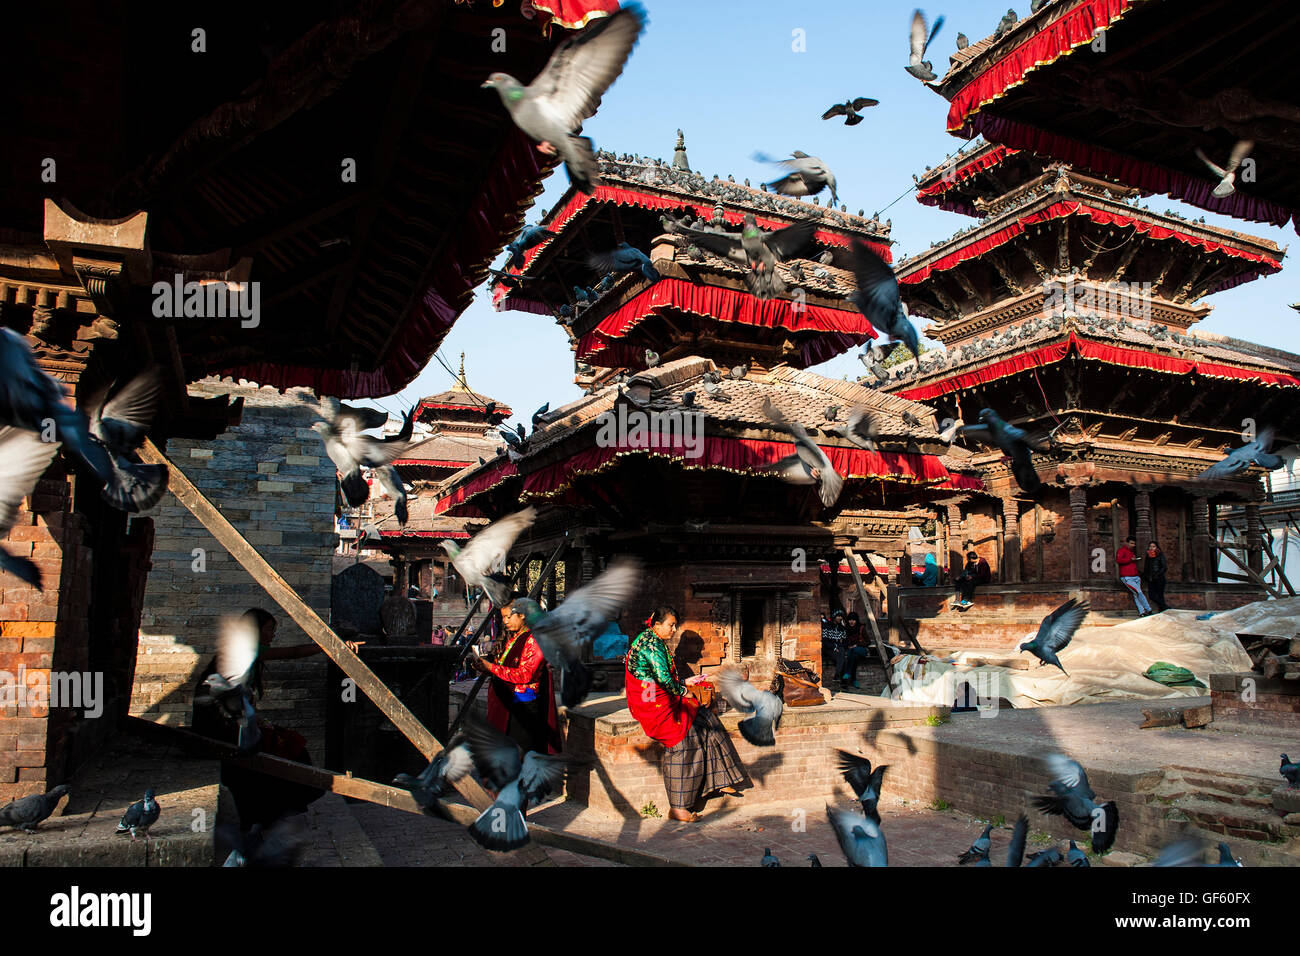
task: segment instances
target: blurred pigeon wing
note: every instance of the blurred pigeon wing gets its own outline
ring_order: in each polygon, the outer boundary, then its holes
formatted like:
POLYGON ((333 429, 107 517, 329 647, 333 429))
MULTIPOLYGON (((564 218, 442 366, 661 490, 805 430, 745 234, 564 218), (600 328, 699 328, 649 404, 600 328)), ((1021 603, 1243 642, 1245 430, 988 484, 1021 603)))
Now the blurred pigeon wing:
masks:
POLYGON ((758 690, 754 686, 744 679, 739 670, 729 665, 722 668, 716 675, 718 690, 731 706, 746 712, 756 711, 758 690))
POLYGON ((465 733, 474 765, 496 790, 500 790, 519 777, 522 765, 517 744, 510 738, 477 720, 470 719, 466 724, 465 733))
POLYGON ((963 436, 972 440, 991 446, 995 445, 991 430, 987 424, 979 424, 977 425, 966 425, 959 427, 957 431, 963 436))
POLYGON ((837 767, 854 792, 856 796, 860 798, 871 782, 872 765, 869 759, 848 752, 841 749, 836 751, 838 756, 837 767))
POLYGON ((162 375, 158 367, 152 367, 136 376, 112 397, 106 404, 86 409, 92 433, 111 448, 121 453, 132 450, 140 445, 155 416, 162 393, 162 375))
POLYGON ((813 220, 802 220, 784 228, 767 234, 763 239, 764 245, 779 259, 785 259, 794 256, 812 241, 817 226, 813 220))
POLYGON ((1164 848, 1151 865, 1155 867, 1177 867, 1200 866, 1203 862, 1204 843, 1200 838, 1188 837, 1179 840, 1164 848))
POLYGON ((0 426, 0 535, 12 528, 21 500, 33 490, 37 481, 47 468, 60 447, 60 442, 43 442, 36 433, 11 426, 0 426))
POLYGON ((566 632, 579 642, 583 642, 602 629, 608 621, 616 619, 623 608, 631 599, 640 581, 641 569, 639 562, 626 558, 617 558, 591 582, 575 591, 543 619, 547 632, 566 632))
MULTIPOLYGON (((823 120, 828 120, 836 116, 847 115, 848 111, 844 104, 836 104, 826 111, 822 116, 823 120)), ((857 108, 855 104, 855 109, 857 108)))
POLYGON ((571 132, 577 130, 585 120, 595 115, 605 91, 619 76, 645 24, 645 13, 638 5, 630 5, 611 16, 597 19, 579 34, 565 41, 555 52, 546 66, 529 87, 533 95, 543 99, 546 109, 571 132))
POLYGON ((1089 602, 1080 602, 1072 599, 1049 614, 1042 622, 1037 637, 1040 647, 1054 651, 1059 651, 1066 647, 1090 610, 1089 602))
POLYGON ((255 625, 249 620, 241 616, 223 621, 218 639, 216 671, 228 681, 235 684, 242 683, 248 678, 259 653, 259 634, 255 625))
POLYGON ((1028 829, 1028 817, 1022 814, 1016 821, 1008 850, 1007 867, 1020 867, 1023 862, 1028 829))
POLYGON ((539 797, 549 793, 559 793, 562 787, 568 761, 564 757, 544 755, 534 752, 529 752, 524 756, 520 777, 520 784, 523 791, 531 796, 539 797))
POLYGON ((1096 797, 1088 783, 1084 769, 1078 762, 1060 753, 1047 756, 1048 768, 1054 782, 1058 783, 1068 790, 1078 790, 1080 794, 1090 800, 1096 797))

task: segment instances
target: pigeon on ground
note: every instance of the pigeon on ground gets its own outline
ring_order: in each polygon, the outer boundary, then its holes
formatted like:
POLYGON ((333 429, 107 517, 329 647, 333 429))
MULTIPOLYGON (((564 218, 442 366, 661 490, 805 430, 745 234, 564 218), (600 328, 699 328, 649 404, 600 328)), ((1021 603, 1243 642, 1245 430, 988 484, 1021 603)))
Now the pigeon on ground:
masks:
POLYGON ((579 33, 564 41, 553 53, 546 66, 528 87, 507 73, 492 73, 482 87, 496 89, 515 124, 538 144, 538 151, 563 158, 571 182, 584 193, 592 194, 600 183, 599 166, 591 139, 577 135, 584 121, 595 115, 605 92, 619 76, 646 23, 645 9, 638 3, 629 3, 611 15, 594 19, 579 33))
POLYGON ((742 364, 731 368, 728 373, 728 377, 733 380, 741 380, 745 378, 749 370, 748 364, 742 364))
POLYGON ((1090 864, 1086 855, 1083 851, 1078 848, 1074 840, 1069 841, 1069 850, 1066 858, 1069 865, 1076 868, 1090 868, 1090 864))
POLYGON ((294 814, 280 818, 267 828, 258 823, 253 824, 247 834, 241 834, 235 826, 219 828, 222 844, 232 848, 222 867, 273 868, 288 868, 296 865, 306 848, 309 836, 306 814, 294 814))
POLYGON ((468 828, 471 837, 486 849, 501 851, 515 850, 526 844, 530 839, 525 818, 527 809, 561 790, 568 758, 562 755, 546 755, 530 751, 521 758, 517 744, 510 738, 476 720, 466 723, 466 736, 473 761, 480 773, 497 792, 494 802, 468 828))
POLYGON ((1006 422, 995 411, 986 408, 979 412, 980 425, 962 425, 959 430, 962 435, 1000 449, 1010 460, 1011 471, 1019 487, 1031 495, 1041 487, 1041 482, 1032 463, 1031 451, 1045 453, 1050 450, 1045 444, 1033 438, 1025 431, 1006 422))
MULTIPOLYGON (((166 466, 134 464, 121 458, 133 448, 122 448, 123 456, 116 455, 94 431, 85 411, 66 404, 63 386, 38 366, 25 338, 10 329, 0 327, 0 425, 10 425, 47 436, 47 427, 53 423, 52 439, 61 442, 63 452, 77 466, 93 474, 102 489, 102 498, 115 508, 133 513, 153 507, 166 491, 166 466)), ((100 432, 119 442, 136 435, 143 440, 143 430, 137 431, 137 426, 147 427, 149 421, 137 419, 148 409, 148 385, 154 372, 146 372, 122 389, 112 402, 92 408, 100 422, 100 432)))
POLYGON ((507 265, 517 269, 522 269, 525 264, 525 252, 555 235, 540 224, 525 227, 515 239, 510 242, 506 248, 508 254, 507 265))
POLYGON ((1203 151, 1198 147, 1195 152, 1199 159, 1207 166, 1214 175, 1220 177, 1220 182, 1213 191, 1212 195, 1216 198, 1225 198, 1235 193, 1235 184, 1237 172, 1243 161, 1247 158, 1254 147, 1254 142, 1249 140, 1242 140, 1235 143, 1225 167, 1221 168, 1211 161, 1203 151))
POLYGON ((1040 659, 1040 667, 1049 664, 1058 667, 1068 677, 1057 656, 1069 643, 1091 608, 1088 602, 1072 598, 1044 618, 1036 635, 1029 641, 1019 646, 1019 652, 1028 651, 1040 659))
POLYGON ((839 757, 838 768, 852 789, 862 805, 864 815, 879 824, 880 817, 877 809, 883 782, 883 776, 889 765, 878 765, 874 771, 870 760, 841 749, 836 751, 839 757))
POLYGON ((966 851, 961 854, 958 859, 959 864, 966 864, 983 858, 987 860, 991 846, 990 836, 993 826, 991 823, 986 826, 981 834, 966 851))
POLYGON ((468 588, 482 588, 495 608, 503 607, 509 600, 511 582, 505 573, 507 555, 519 535, 533 524, 537 515, 536 509, 531 506, 496 521, 475 535, 462 548, 450 539, 442 540, 441 546, 451 559, 453 565, 468 588))
POLYGON ((863 118, 860 111, 878 105, 878 100, 866 97, 857 97, 835 105, 826 110, 822 116, 822 120, 829 120, 837 116, 845 116, 845 126, 853 126, 862 122, 863 118))
POLYGON ((765 848, 765 852, 761 860, 761 865, 764 867, 779 867, 780 863, 778 858, 772 854, 770 848, 765 848))
POLYGON ((911 24, 909 39, 910 45, 909 64, 905 69, 913 76, 927 83, 937 79, 937 75, 932 68, 931 62, 924 60, 925 53, 944 24, 944 17, 940 16, 936 20, 933 29, 928 31, 925 16, 918 8, 914 13, 911 24))
POLYGON ((919 335, 910 320, 905 306, 901 299, 897 279, 892 268, 867 244, 859 242, 854 245, 853 269, 857 288, 849 298, 874 326, 905 346, 918 358, 920 354, 919 335))
POLYGON ((743 677, 739 669, 728 663, 717 672, 716 686, 729 705, 739 711, 752 715, 739 723, 738 728, 746 740, 754 746, 775 746, 775 731, 779 726, 783 708, 783 702, 780 696, 757 688, 743 677))
MULTIPOLYGON (((49 466, 60 446, 60 441, 43 442, 37 433, 9 425, 0 426, 0 537, 6 535, 15 523, 22 500, 32 493, 39 479, 49 466)), ((0 571, 11 573, 26 583, 38 589, 42 589, 42 577, 39 569, 30 559, 12 554, 0 546, 0 571)))
POLYGON ((1047 757, 1048 768, 1053 778, 1049 785, 1054 794, 1034 797, 1032 801, 1036 809, 1046 814, 1062 816, 1077 829, 1091 832, 1091 843, 1094 854, 1102 854, 1113 845, 1119 824, 1118 808, 1112 800, 1098 805, 1081 764, 1062 754, 1052 754, 1047 757))
POLYGON ((768 300, 785 291, 785 286, 775 267, 777 263, 797 255, 812 241, 817 226, 812 219, 802 220, 784 228, 770 232, 760 231, 753 213, 745 213, 741 234, 703 230, 681 225, 674 225, 672 231, 688 236, 696 245, 748 267, 745 278, 749 290, 760 299, 768 300))
POLYGON ((1281 756, 1280 774, 1287 780, 1292 790, 1300 785, 1300 765, 1290 761, 1288 755, 1284 753, 1281 756))
POLYGON ((634 595, 641 579, 641 564, 633 559, 622 557, 614 559, 604 571, 587 584, 567 594, 564 601, 551 611, 542 611, 533 601, 525 614, 525 620, 548 663, 559 672, 562 703, 572 708, 582 701, 590 688, 591 676, 583 660, 584 649, 611 621, 616 619, 634 595))
POLYGON ((1028 834, 1028 817, 1022 813, 1018 818, 1014 826, 1011 839, 1008 846, 1007 867, 1022 867, 1028 834))
POLYGON ((755 161, 781 166, 790 171, 787 175, 763 184, 763 189, 789 196, 815 196, 825 189, 830 189, 830 204, 838 203, 836 177, 821 159, 797 150, 787 159, 775 159, 761 153, 755 154, 755 161))
POLYGON ((467 737, 462 733, 457 733, 445 749, 441 750, 417 777, 402 773, 395 777, 392 785, 409 790, 418 804, 428 813, 434 807, 435 801, 448 793, 454 783, 466 776, 474 767, 467 737))
POLYGON ((35 794, 13 800, 0 809, 0 825, 22 830, 30 833, 35 832, 38 825, 52 815, 62 797, 70 791, 67 785, 60 785, 43 794, 35 794))
POLYGON ((1058 865, 1063 859, 1060 849, 1054 846, 1047 849, 1031 854, 1024 865, 1027 867, 1050 867, 1058 865))
POLYGON ((149 840, 149 829, 159 818, 161 809, 155 798, 155 791, 151 787, 146 791, 143 799, 132 804, 128 807, 116 828, 115 833, 120 834, 131 832, 132 842, 137 842, 137 837, 142 834, 149 840))
POLYGON ((260 692, 260 635, 254 618, 248 614, 223 621, 218 638, 215 672, 204 681, 205 693, 195 697, 195 703, 216 706, 224 718, 238 726, 237 748, 243 753, 251 753, 262 740, 255 707, 260 692))
POLYGON ((408 450, 413 427, 414 407, 405 417, 402 429, 396 435, 385 438, 364 434, 365 430, 381 427, 388 419, 387 412, 377 409, 350 406, 330 397, 322 398, 320 409, 321 419, 310 427, 322 437, 326 451, 338 471, 344 496, 350 506, 359 507, 369 498, 370 488, 361 472, 363 467, 372 468, 382 487, 396 499, 395 512, 400 524, 405 524, 408 517, 405 486, 392 463, 408 450))
POLYGON ((810 867, 817 868, 822 867, 819 857, 814 853, 808 855, 807 859, 810 861, 810 867))
POLYGON ((1271 471, 1282 467, 1285 461, 1281 456, 1269 453, 1275 436, 1272 427, 1266 427, 1258 432, 1255 440, 1233 450, 1224 459, 1201 472, 1197 477, 1204 479, 1220 479, 1227 478, 1247 469, 1251 464, 1257 464, 1266 469, 1271 471))
POLYGON ((851 867, 887 867, 887 848, 885 838, 878 823, 854 811, 838 809, 827 805, 827 815, 842 850, 851 867))
POLYGON ((770 398, 764 398, 763 413, 775 424, 792 434, 795 439, 796 453, 779 460, 766 469, 776 473, 786 480, 796 484, 816 484, 824 506, 832 507, 838 499, 843 487, 843 479, 835 470, 824 452, 810 437, 801 424, 790 420, 772 405, 770 398))
POLYGON ((639 271, 646 278, 652 282, 658 281, 661 277, 652 264, 648 255, 623 241, 611 251, 600 253, 592 253, 588 258, 588 264, 597 271, 603 273, 639 271))

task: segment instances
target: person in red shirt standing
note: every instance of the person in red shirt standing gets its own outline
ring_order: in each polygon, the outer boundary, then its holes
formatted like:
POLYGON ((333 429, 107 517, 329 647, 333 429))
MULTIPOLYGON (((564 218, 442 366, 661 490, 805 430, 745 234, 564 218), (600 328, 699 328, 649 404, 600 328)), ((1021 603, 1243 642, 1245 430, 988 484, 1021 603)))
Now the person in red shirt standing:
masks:
POLYGON ((1151 612, 1151 608, 1142 591, 1136 556, 1136 540, 1132 537, 1127 537, 1123 547, 1118 550, 1115 557, 1121 582, 1133 595, 1140 616, 1148 616, 1151 612))
POLYGON ((501 610, 506 635, 504 647, 494 663, 472 655, 469 665, 491 677, 488 698, 488 723, 514 740, 526 751, 550 754, 562 752, 551 669, 526 623, 526 615, 541 610, 536 602, 524 597, 515 599, 501 610))

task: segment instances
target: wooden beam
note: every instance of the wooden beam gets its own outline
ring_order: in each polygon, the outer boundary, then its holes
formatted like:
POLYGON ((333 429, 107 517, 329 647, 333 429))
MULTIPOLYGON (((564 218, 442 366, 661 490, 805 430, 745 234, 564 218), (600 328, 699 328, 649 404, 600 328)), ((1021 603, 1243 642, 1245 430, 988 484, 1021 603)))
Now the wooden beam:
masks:
POLYGON ((875 639, 875 645, 883 667, 890 692, 890 697, 893 697, 895 687, 889 662, 891 657, 886 653, 885 648, 869 597, 866 591, 857 567, 857 557, 853 550, 846 546, 843 550, 848 560, 849 568, 857 589, 875 639))

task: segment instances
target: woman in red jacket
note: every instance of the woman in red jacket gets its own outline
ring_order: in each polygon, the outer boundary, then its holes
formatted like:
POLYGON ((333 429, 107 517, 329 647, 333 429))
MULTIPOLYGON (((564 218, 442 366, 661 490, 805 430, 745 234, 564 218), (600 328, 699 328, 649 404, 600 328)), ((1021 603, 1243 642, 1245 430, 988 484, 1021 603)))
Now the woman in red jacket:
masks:
POLYGON ((561 742, 552 676, 541 650, 526 623, 525 614, 541 610, 530 598, 517 598, 501 610, 507 641, 494 663, 474 656, 470 666, 491 677, 488 701, 488 721, 493 727, 511 737, 526 751, 553 754, 561 752, 561 742))

